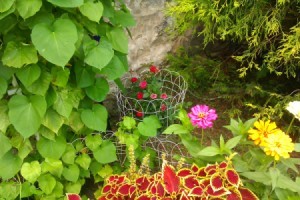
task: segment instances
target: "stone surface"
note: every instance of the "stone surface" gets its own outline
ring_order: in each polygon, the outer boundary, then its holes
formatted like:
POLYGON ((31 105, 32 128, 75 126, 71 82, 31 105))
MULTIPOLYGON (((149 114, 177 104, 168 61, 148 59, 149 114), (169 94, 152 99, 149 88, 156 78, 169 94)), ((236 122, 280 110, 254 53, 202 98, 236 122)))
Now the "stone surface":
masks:
POLYGON ((132 70, 136 70, 142 67, 143 63, 144 64, 152 63, 159 66, 165 57, 168 52, 172 49, 174 43, 165 31, 169 21, 165 16, 163 12, 165 6, 166 0, 125 0, 128 7, 131 11, 137 22, 136 26, 130 29, 133 38, 129 40, 129 51, 128 58, 130 67, 132 70))

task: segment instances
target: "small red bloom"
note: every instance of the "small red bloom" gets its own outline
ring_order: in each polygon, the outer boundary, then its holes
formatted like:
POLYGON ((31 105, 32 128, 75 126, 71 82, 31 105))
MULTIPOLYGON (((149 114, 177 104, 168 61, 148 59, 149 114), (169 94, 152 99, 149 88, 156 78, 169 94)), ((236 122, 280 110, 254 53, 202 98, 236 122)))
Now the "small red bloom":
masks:
POLYGON ((158 73, 159 71, 159 70, 156 66, 152 65, 151 67, 150 65, 150 72, 154 73, 158 73))
POLYGON ((136 114, 137 117, 143 117, 143 112, 139 111, 137 111, 136 114))
POLYGON ((161 99, 165 99, 169 96, 165 93, 162 93, 160 97, 161 99))
POLYGON ((143 99, 143 93, 142 92, 138 92, 137 94, 137 98, 138 100, 143 99))
POLYGON ((141 89, 145 89, 147 86, 147 82, 145 81, 141 81, 143 82, 140 82, 139 86, 141 89))
POLYGON ((151 100, 152 99, 156 99, 157 98, 157 94, 153 93, 150 95, 151 100))
POLYGON ((132 83, 134 83, 138 81, 138 78, 134 77, 132 77, 131 80, 132 83))
POLYGON ((162 104, 160 108, 162 110, 160 111, 165 111, 167 108, 168 107, 164 104, 162 104))

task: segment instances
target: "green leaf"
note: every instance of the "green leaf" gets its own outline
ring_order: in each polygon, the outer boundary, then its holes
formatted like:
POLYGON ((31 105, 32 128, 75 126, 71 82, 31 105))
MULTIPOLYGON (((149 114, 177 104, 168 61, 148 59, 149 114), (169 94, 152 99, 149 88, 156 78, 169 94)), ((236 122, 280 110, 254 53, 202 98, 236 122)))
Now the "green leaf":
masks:
POLYGON ((48 91, 50 83, 52 78, 50 73, 45 70, 45 68, 43 68, 41 72, 41 74, 37 80, 30 85, 26 87, 27 90, 33 94, 44 96, 45 96, 47 91, 48 91))
POLYGON ((97 79, 94 85, 91 86, 86 88, 85 89, 87 96, 93 100, 98 102, 102 102, 106 97, 109 91, 109 85, 106 79, 102 78, 97 78, 97 79))
POLYGON ((13 4, 8 10, 2 13, 0 11, 0 20, 4 19, 5 18, 11 14, 11 13, 15 12, 15 4, 13 4))
POLYGON ((149 116, 144 118, 143 121, 138 124, 138 129, 141 135, 152 137, 156 136, 157 134, 157 129, 160 128, 161 128, 161 124, 157 116, 149 116))
POLYGON ((17 199, 18 196, 20 192, 20 185, 14 181, 6 182, 4 182, 4 181, 0 183, 0 199, 3 200, 17 199))
POLYGON ((100 163, 103 164, 105 164, 113 162, 117 160, 116 152, 116 148, 112 141, 106 140, 107 141, 103 141, 102 145, 99 148, 94 151, 93 151, 95 159, 100 163))
POLYGON ((185 134, 189 133, 189 129, 188 131, 183 125, 177 124, 173 124, 169 126, 164 130, 163 134, 185 134))
POLYGON ((300 185, 298 184, 289 177, 285 176, 282 174, 280 174, 277 181, 277 187, 284 189, 287 189, 294 192, 300 193, 300 185))
POLYGON ((33 45, 29 44, 19 43, 13 42, 15 41, 9 41, 4 51, 4 53, 2 59, 3 64, 8 66, 11 67, 20 68, 24 66, 25 65, 36 63, 37 63, 38 59, 37 53, 36 50, 33 45))
POLYGON ((93 85, 95 81, 95 73, 91 70, 86 67, 79 65, 75 65, 75 72, 77 84, 78 87, 83 88, 88 87, 93 85))
POLYGON ((272 167, 270 169, 269 167, 269 172, 271 179, 272 186, 272 190, 274 190, 277 186, 278 179, 281 173, 280 173, 279 169, 272 167))
POLYGON ((0 132, 1 130, 4 134, 6 131, 8 126, 11 124, 9 120, 8 113, 8 109, 7 102, 5 101, 0 101, 0 132))
POLYGON ((127 36, 122 28, 114 28, 107 32, 107 36, 109 40, 112 44, 113 48, 114 49, 122 53, 127 54, 128 52, 128 36, 127 36))
POLYGON ((17 147, 18 149, 18 156, 22 159, 26 158, 33 149, 33 148, 29 139, 25 139, 25 141, 23 137, 22 140, 21 144, 17 147))
POLYGON ((70 193, 79 194, 81 192, 81 188, 82 186, 79 182, 73 183, 69 182, 65 184, 65 191, 66 193, 70 193))
POLYGON ((242 137, 243 136, 237 136, 232 138, 226 142, 225 147, 228 147, 226 148, 231 149, 235 147, 240 141, 242 137))
POLYGON ((80 172, 79 167, 75 164, 71 165, 67 166, 69 167, 64 167, 63 171, 63 175, 66 180, 73 182, 77 182, 78 178, 79 178, 80 172))
POLYGON ((111 60, 113 58, 114 52, 112 48, 112 46, 108 41, 103 38, 101 38, 101 40, 99 43, 93 40, 89 39, 87 39, 87 41, 84 45, 84 49, 85 57, 84 61, 89 65, 96 68, 100 70, 108 64, 111 60))
POLYGON ((9 138, 7 138, 4 134, 0 132, 0 158, 6 154, 12 147, 11 143, 10 142, 9 138))
POLYGON ((27 162, 23 163, 21 170, 21 175, 27 180, 32 183, 34 183, 41 174, 41 167, 39 162, 37 161, 33 161, 30 163, 27 162))
POLYGON ((70 144, 68 144, 65 151, 62 156, 62 161, 67 164, 74 164, 75 159, 76 155, 76 151, 74 147, 70 144))
POLYGON ((118 11, 115 11, 113 22, 119 24, 124 27, 131 27, 136 25, 136 22, 133 16, 130 12, 125 12, 121 10, 116 10, 118 11))
MULTIPOLYGON (((64 67, 72 57, 75 51, 75 44, 78 38, 77 31, 76 27, 72 21, 68 19, 57 19, 51 26, 43 23, 38 24, 34 26, 31 34, 31 38, 34 45, 38 51, 40 55, 41 55, 48 61, 56 65, 64 67)), ((63 2, 70 2, 68 1, 60 1, 63 2)))
POLYGON ((93 130, 102 131, 106 131, 108 114, 106 109, 104 106, 97 104, 95 104, 92 109, 92 110, 87 109, 83 110, 81 114, 81 118, 84 124, 89 128, 93 130))
POLYGON ((6 94, 8 86, 7 82, 4 78, 0 77, 0 99, 2 99, 3 95, 6 94))
POLYGON ((48 172, 50 172, 52 175, 57 177, 60 178, 63 171, 63 165, 61 160, 54 159, 48 158, 46 158, 44 162, 42 164, 42 171, 43 173, 48 172))
POLYGON ((62 0, 64 1, 60 0, 46 0, 49 2, 57 6, 61 7, 65 7, 69 8, 74 7, 78 7, 82 5, 83 5, 84 1, 85 0, 68 0, 66 1, 62 0))
POLYGON ((18 157, 20 156, 14 155, 14 154, 12 150, 8 152, 5 155, 0 158, 0 177, 4 180, 5 180, 9 179, 13 177, 18 173, 21 168, 22 164, 22 159, 18 157))
POLYGON ((76 132, 80 131, 85 125, 84 124, 81 119, 81 114, 78 112, 73 111, 68 119, 67 125, 69 125, 72 129, 73 130, 76 132))
POLYGON ((82 154, 78 156, 77 157, 75 161, 79 166, 86 170, 88 170, 91 162, 91 158, 87 155, 89 154, 82 154))
POLYGON ((206 147, 196 154, 199 156, 214 156, 220 154, 220 149, 217 147, 211 146, 207 146, 209 147, 206 147))
POLYGON ((124 68, 122 61, 118 58, 119 57, 114 55, 112 59, 108 65, 103 68, 100 72, 100 74, 102 74, 106 76, 108 80, 114 80, 123 76, 126 72, 125 67, 124 68))
POLYGON ((296 152, 300 152, 300 143, 295 143, 294 150, 296 152))
POLYGON ((136 127, 136 122, 134 118, 126 116, 125 115, 122 122, 126 129, 130 130, 136 127))
POLYGON ((0 3, 0 13, 2 13, 10 9, 13 4, 15 0, 1 0, 0 3))
POLYGON ((37 143, 37 149, 40 154, 45 158, 49 158, 58 159, 61 157, 65 150, 67 144, 64 137, 62 136, 58 136, 55 141, 47 139, 43 137, 41 137, 39 141, 37 143))
POLYGON ((85 141, 86 146, 91 150, 93 151, 97 149, 102 143, 102 140, 101 135, 97 134, 93 135, 90 135, 86 136, 85 141))
POLYGON ((70 70, 68 68, 52 67, 51 70, 52 78, 53 76, 52 84, 60 87, 65 87, 67 85, 70 73, 70 70))
POLYGON ((18 11, 20 15, 23 19, 26 19, 36 14, 40 9, 42 5, 42 0, 17 0, 16 3, 16 8, 18 11))
POLYGON ((9 114, 9 119, 14 126, 17 131, 24 137, 27 138, 36 133, 40 126, 43 118, 46 111, 47 105, 45 100, 44 97, 38 96, 32 96, 28 97, 19 95, 14 95, 10 100, 8 104, 9 109, 8 116, 9 114))
POLYGON ((56 181, 54 177, 49 174, 45 174, 41 175, 38 179, 38 184, 40 189, 46 194, 51 194, 56 184, 56 181))
POLYGON ((41 74, 41 70, 39 66, 35 64, 31 64, 33 65, 29 65, 25 67, 24 67, 17 71, 16 75, 17 77, 22 83, 26 88, 33 84, 39 78, 41 74))
POLYGON ((62 116, 60 115, 54 110, 50 108, 49 108, 46 113, 42 123, 43 125, 52 131, 57 134, 59 130, 64 123, 64 120, 62 116))
POLYGON ((103 10, 104 9, 102 4, 101 2, 87 1, 79 8, 80 12, 90 20, 92 21, 99 22, 102 16, 103 10))
POLYGON ((266 172, 244 172, 239 174, 247 178, 256 182, 259 182, 264 184, 265 185, 271 185, 272 183, 270 176, 270 174, 266 172))
POLYGON ((69 91, 65 90, 64 90, 57 92, 57 96, 56 100, 53 105, 54 110, 61 115, 67 118, 69 117, 72 111, 73 107, 73 103, 71 98, 70 97, 69 91))
POLYGON ((98 175, 102 177, 103 178, 105 178, 113 174, 113 170, 111 166, 109 165, 105 165, 105 166, 101 168, 98 172, 98 175))

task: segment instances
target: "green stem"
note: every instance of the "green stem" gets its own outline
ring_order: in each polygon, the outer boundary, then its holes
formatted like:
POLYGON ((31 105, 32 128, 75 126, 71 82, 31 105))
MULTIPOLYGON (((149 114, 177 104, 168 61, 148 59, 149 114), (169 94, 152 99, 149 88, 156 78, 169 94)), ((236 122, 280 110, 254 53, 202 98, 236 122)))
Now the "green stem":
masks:
POLYGON ((202 127, 201 132, 201 147, 203 144, 204 132, 202 127))
POLYGON ((295 117, 292 118, 294 119, 292 119, 286 132, 287 136, 288 135, 294 121, 295 117))

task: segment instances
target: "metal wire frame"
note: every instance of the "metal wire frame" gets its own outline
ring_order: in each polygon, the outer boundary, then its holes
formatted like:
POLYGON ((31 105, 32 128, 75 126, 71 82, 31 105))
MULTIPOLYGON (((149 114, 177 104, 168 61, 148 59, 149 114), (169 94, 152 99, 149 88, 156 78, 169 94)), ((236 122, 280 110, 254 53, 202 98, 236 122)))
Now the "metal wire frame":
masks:
MULTIPOLYGON (((115 93, 117 101, 118 108, 120 112, 121 117, 128 116, 132 117, 138 121, 142 121, 144 116, 156 115, 161 121, 164 125, 168 126, 170 122, 171 117, 178 111, 180 106, 184 101, 186 92, 188 87, 187 83, 181 75, 177 72, 171 71, 164 69, 162 69, 154 75, 157 76, 162 80, 162 85, 161 90, 169 96, 165 99, 160 98, 148 100, 144 99, 138 100, 140 99, 133 98, 122 93, 121 89, 117 89, 116 93, 115 93), (169 106, 163 111, 160 109, 163 104, 169 106), (143 112, 143 117, 138 117, 136 115, 137 112, 143 112)), ((138 78, 143 79, 149 72, 147 71, 143 71, 138 78)), ((125 78, 127 79, 123 79, 123 84, 128 86, 130 84, 130 78, 125 78)))

